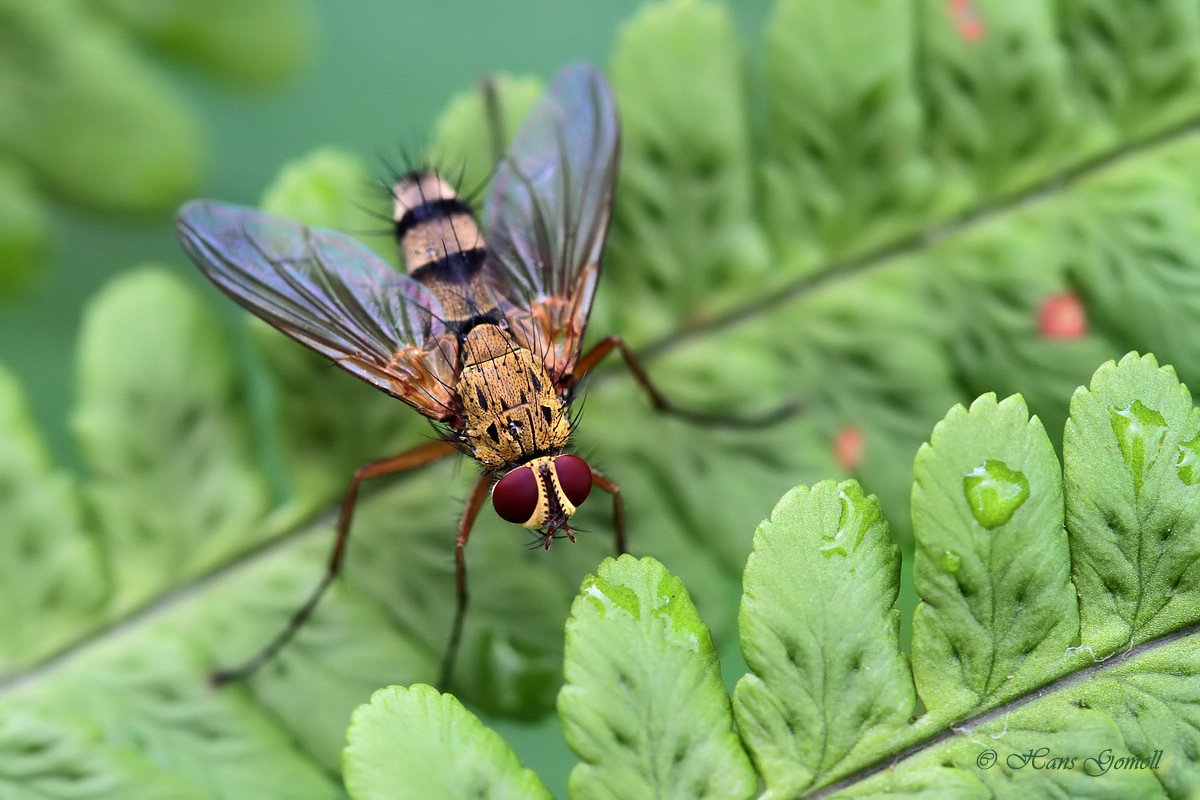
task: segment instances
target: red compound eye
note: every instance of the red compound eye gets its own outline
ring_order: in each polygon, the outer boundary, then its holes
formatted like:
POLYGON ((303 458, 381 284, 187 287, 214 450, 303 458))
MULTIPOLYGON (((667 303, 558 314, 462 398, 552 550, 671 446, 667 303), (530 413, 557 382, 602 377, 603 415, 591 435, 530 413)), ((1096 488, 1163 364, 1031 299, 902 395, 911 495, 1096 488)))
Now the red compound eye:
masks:
POLYGON ((514 469, 501 478, 494 488, 492 495, 493 505, 498 515, 504 520, 518 524, 524 524, 532 518, 539 504, 538 482, 532 468, 525 466, 514 469))
POLYGON ((591 469, 584 459, 575 455, 563 455, 556 458, 553 463, 560 485, 568 500, 577 507, 583 503, 589 495, 592 487, 592 478, 591 469))

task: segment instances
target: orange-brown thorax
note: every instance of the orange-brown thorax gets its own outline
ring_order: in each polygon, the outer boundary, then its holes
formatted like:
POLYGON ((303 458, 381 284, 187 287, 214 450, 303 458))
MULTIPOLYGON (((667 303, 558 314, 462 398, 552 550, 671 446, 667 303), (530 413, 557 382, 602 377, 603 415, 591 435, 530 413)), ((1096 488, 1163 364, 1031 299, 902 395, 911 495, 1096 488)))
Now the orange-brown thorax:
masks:
POLYGON ((464 437, 475 458, 489 468, 495 469, 524 462, 538 456, 561 452, 568 444, 570 429, 566 405, 556 392, 541 360, 536 354, 518 345, 508 333, 496 325, 482 324, 470 330, 463 341, 461 353, 462 365, 458 388, 466 419, 464 437))

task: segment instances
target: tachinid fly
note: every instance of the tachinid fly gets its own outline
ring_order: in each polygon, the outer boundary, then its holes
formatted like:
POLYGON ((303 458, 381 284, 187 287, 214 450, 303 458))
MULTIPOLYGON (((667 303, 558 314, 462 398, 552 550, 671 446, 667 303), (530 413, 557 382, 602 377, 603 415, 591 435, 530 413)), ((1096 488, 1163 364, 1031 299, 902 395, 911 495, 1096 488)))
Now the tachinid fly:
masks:
MULTIPOLYGON (((441 176, 427 171, 405 175, 394 188, 394 230, 405 260, 406 273, 394 269, 349 235, 304 225, 249 208, 206 201, 191 201, 178 212, 177 230, 188 255, 219 288, 248 310, 368 383, 409 404, 438 425, 443 437, 355 471, 342 504, 334 547, 323 580, 281 633, 243 666, 217 673, 218 683, 245 676, 273 656, 305 621, 340 569, 359 486, 365 480, 418 467, 457 451, 478 461, 482 471, 467 501, 456 536, 457 609, 438 683, 448 687, 468 602, 464 549, 477 514, 489 495, 499 517, 537 531, 546 549, 556 537, 575 538, 569 520, 595 486, 612 496, 616 551, 625 551, 622 500, 617 485, 571 451, 569 409, 580 381, 608 353, 618 349, 659 410, 677 412, 698 422, 731 422, 723 418, 679 411, 665 402, 621 338, 607 337, 582 356, 581 348, 600 268, 600 256, 609 219, 618 155, 618 121, 613 97, 603 77, 589 65, 566 67, 530 115, 497 168, 485 203, 482 230, 470 208, 441 176)), ((743 423, 760 424, 779 418, 778 413, 743 423)))

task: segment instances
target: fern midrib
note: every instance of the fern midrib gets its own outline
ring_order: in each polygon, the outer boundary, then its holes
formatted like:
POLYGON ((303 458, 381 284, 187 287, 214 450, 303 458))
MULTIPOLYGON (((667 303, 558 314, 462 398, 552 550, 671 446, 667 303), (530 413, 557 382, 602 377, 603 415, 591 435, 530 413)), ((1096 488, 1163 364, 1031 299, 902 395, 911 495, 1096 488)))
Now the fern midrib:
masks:
MULTIPOLYGON (((970 733, 973 728, 982 726, 1011 714, 1025 705, 1086 682, 1094 676, 1119 667, 1137 657, 1149 654, 1190 636, 1200 634, 1200 623, 1170 633, 1126 650, 1122 650, 1097 658, 1092 665, 1066 674, 986 711, 956 721, 938 722, 938 733, 922 738, 920 719, 910 727, 915 741, 898 752, 884 757, 810 794, 802 796, 807 800, 819 800, 855 785, 884 770, 894 768, 902 761, 958 736, 970 733)), ((1085 648, 1079 647, 1075 652, 1082 652, 1085 648)))
MULTIPOLYGON (((826 285, 878 269, 890 262, 913 254, 937 242, 982 225, 1017 208, 1053 197, 1072 185, 1117 164, 1200 131, 1200 117, 1195 117, 1164 131, 1126 144, 1064 170, 1033 186, 972 208, 950 218, 859 255, 831 262, 817 273, 800 278, 771 293, 749 301, 741 307, 696 323, 659 339, 640 349, 638 353, 649 359, 697 337, 713 334, 747 321, 778 306, 798 299, 826 285)), ((609 366, 598 379, 603 379, 612 370, 609 366)))
MULTIPOLYGON (((339 505, 332 505, 314 513, 291 528, 244 551, 205 573, 173 587, 134 609, 108 621, 82 635, 70 644, 36 662, 26 669, 0 676, 0 700, 11 692, 26 690, 70 664, 76 656, 107 644, 117 637, 134 632, 168 614, 231 576, 254 567, 259 560, 316 535, 327 535, 333 527, 339 505)), ((391 483, 385 480, 378 485, 364 489, 360 494, 364 499, 388 487, 391 483)))

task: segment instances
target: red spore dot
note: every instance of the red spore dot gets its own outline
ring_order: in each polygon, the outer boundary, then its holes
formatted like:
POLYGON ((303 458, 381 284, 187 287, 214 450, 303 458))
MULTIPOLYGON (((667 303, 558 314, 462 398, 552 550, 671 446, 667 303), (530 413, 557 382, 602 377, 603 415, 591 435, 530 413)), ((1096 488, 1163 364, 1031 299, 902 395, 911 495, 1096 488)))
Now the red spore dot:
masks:
POLYGON ((949 0, 948 9, 960 37, 969 42, 978 42, 984 37, 986 30, 981 14, 971 0, 949 0))
POLYGON ((842 428, 835 436, 833 440, 833 450, 836 461, 843 469, 849 472, 855 471, 861 463, 865 450, 865 437, 861 429, 849 425, 842 428))
POLYGON ((1064 340, 1075 339, 1087 334, 1087 322, 1086 311, 1080 298, 1074 292, 1064 292, 1047 297, 1042 303, 1039 310, 1038 329, 1045 338, 1064 340))

